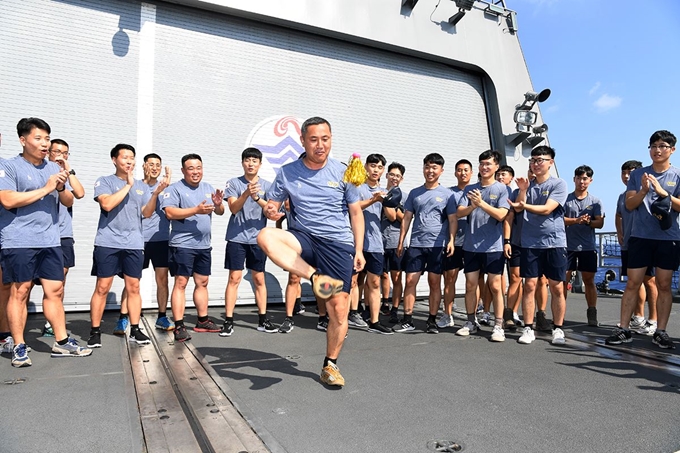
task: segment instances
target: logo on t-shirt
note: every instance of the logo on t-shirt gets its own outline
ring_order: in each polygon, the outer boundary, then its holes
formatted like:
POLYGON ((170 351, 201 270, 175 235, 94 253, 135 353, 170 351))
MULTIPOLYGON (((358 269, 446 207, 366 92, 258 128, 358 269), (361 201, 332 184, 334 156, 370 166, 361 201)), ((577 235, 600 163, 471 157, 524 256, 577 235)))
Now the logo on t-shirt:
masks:
POLYGON ((163 194, 162 192, 163 198, 169 198, 170 194, 171 193, 167 193, 163 192, 163 194))
POLYGON ((676 182, 674 181, 668 181, 667 180, 666 185, 672 187, 676 186, 676 182))
POLYGON ((144 192, 141 190, 137 189, 136 192, 138 195, 143 195, 144 192))
POLYGON ((6 176, 5 171, 6 170, 0 170, 0 177, 4 177, 6 176))
POLYGON ((437 196, 436 198, 435 196, 435 200, 438 202, 442 202, 445 200, 442 198, 437 196))
POLYGON ((336 188, 339 187, 339 183, 335 181, 328 181, 327 184, 330 187, 336 188))
POLYGON ((495 194, 490 194, 489 197, 491 200, 495 200, 499 197, 495 194))
POLYGON ((550 191, 548 190, 544 190, 546 191, 542 191, 542 195, 548 196, 550 193, 550 191))

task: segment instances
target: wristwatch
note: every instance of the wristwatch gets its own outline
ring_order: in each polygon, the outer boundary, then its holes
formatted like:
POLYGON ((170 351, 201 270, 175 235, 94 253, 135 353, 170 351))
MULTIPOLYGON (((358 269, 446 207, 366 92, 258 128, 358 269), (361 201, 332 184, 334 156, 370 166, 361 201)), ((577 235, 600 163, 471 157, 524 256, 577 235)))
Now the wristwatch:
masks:
POLYGON ((72 168, 69 172, 69 175, 74 175, 75 177, 76 173, 74 169, 73 170, 72 168))

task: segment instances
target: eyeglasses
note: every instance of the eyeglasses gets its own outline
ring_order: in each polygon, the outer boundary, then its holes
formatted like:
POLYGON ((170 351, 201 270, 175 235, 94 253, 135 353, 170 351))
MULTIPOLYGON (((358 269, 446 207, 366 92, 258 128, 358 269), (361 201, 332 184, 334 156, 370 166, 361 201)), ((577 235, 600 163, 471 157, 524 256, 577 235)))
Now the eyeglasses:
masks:
POLYGON ((648 147, 650 150, 654 150, 657 149, 661 151, 665 151, 672 148, 672 146, 663 144, 664 145, 651 145, 648 147))
POLYGON ((390 173, 388 173, 387 177, 398 178, 396 179, 402 178, 402 175, 398 174, 390 173))
POLYGON ((480 169, 482 167, 486 168, 495 165, 495 163, 493 162, 480 162, 479 165, 480 169))
POLYGON ((548 161, 552 160, 548 158, 536 158, 534 159, 530 159, 529 161, 530 165, 540 165, 547 161, 548 161))
POLYGON ((65 157, 69 155, 69 152, 67 151, 48 151, 53 155, 58 156, 60 155, 65 157))

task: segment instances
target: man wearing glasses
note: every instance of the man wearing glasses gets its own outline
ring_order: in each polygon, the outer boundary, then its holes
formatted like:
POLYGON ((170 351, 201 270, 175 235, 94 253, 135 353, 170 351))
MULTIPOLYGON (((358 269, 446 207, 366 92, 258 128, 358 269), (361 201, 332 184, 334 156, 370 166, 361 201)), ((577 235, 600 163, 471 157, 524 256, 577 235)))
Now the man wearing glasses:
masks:
POLYGON ((565 337, 562 328, 566 306, 563 283, 565 279, 567 267, 567 245, 564 218, 564 208, 567 198, 567 185, 565 181, 550 175, 550 169, 554 163, 555 152, 550 146, 539 146, 531 151, 530 170, 536 177, 530 183, 527 177, 518 177, 516 180, 519 190, 516 201, 510 203, 516 212, 523 216, 523 224, 521 234, 522 250, 520 260, 520 276, 525 279, 523 299, 523 311, 525 327, 518 342, 522 344, 531 344, 535 339, 532 327, 535 309, 535 294, 539 278, 543 275, 547 277, 551 295, 551 308, 553 317, 552 344, 560 345, 565 343, 565 337))
MULTIPOLYGON (((392 305, 389 311, 389 322, 395 324, 399 321, 398 316, 398 310, 403 293, 403 270, 402 257, 397 255, 396 253, 401 225, 404 215, 403 203, 401 203, 395 208, 383 206, 382 213, 381 226, 384 248, 384 268, 383 281, 388 281, 383 287, 383 306, 387 304, 387 299, 386 297, 389 293, 389 282, 391 279, 392 285, 392 305)), ((398 187, 402 181, 405 170, 404 165, 394 162, 388 166, 387 183, 387 189, 388 193, 394 187, 398 187)), ((402 195, 402 201, 406 197, 402 195)), ((387 311, 383 307, 383 313, 387 311)))
POLYGON ((621 302, 621 313, 620 326, 605 340, 606 344, 613 345, 632 342, 630 319, 634 309, 640 287, 643 283, 648 266, 653 266, 658 289, 657 310, 658 320, 657 329, 653 336, 652 342, 663 349, 674 349, 674 343, 665 331, 670 314, 672 301, 671 284, 673 271, 678 268, 680 257, 680 230, 678 224, 678 211, 680 211, 680 169, 672 166, 669 159, 675 150, 676 138, 670 131, 660 130, 651 135, 649 142, 649 149, 652 165, 632 171, 627 187, 625 206, 633 215, 630 237, 628 243, 628 280, 621 302))

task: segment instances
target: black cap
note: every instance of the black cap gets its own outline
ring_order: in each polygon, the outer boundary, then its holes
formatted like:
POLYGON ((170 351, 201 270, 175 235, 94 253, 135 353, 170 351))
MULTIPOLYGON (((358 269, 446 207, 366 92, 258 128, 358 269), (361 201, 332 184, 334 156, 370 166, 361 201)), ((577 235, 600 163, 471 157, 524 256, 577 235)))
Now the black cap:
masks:
POLYGON ((383 199, 382 203, 383 207, 394 208, 398 207, 401 202, 402 198, 402 193, 398 186, 393 186, 387 193, 383 199))
POLYGON ((651 213, 659 220, 661 229, 665 230, 669 229, 672 225, 672 219, 670 214, 671 208, 671 200, 670 196, 667 196, 663 198, 658 198, 652 203, 651 208, 651 213))

